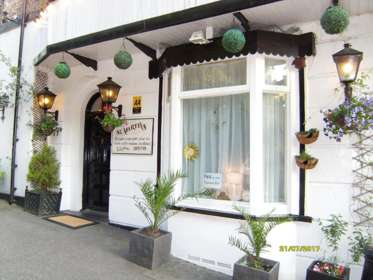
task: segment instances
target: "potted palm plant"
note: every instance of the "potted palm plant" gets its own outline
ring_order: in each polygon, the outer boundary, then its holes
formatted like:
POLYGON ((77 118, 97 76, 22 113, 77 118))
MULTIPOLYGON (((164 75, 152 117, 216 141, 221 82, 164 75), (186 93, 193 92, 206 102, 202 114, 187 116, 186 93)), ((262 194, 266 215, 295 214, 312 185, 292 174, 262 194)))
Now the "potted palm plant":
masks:
POLYGON ((347 266, 338 263, 337 257, 337 253, 341 239, 346 234, 347 230, 348 223, 342 219, 341 215, 331 215, 331 217, 323 223, 320 220, 319 225, 328 244, 328 248, 332 249, 332 257, 322 260, 318 260, 311 263, 307 270, 306 280, 349 280, 350 270, 347 266))
POLYGON ((44 145, 41 151, 33 155, 33 156, 29 164, 29 168, 27 176, 27 180, 32 184, 32 190, 26 189, 24 206, 25 210, 33 214, 42 216, 56 214, 59 212, 62 193, 58 188, 60 184, 59 175, 59 171, 60 165, 56 157, 56 151, 51 147, 44 145))
POLYGON ((148 227, 132 231, 130 242, 130 248, 129 257, 132 262, 150 269, 153 269, 168 261, 170 256, 172 236, 171 233, 160 229, 162 224, 179 212, 171 209, 183 199, 195 197, 208 194, 204 192, 197 194, 191 194, 182 196, 176 199, 172 197, 177 180, 186 176, 178 171, 176 172, 171 172, 166 175, 158 177, 155 185, 150 179, 138 185, 144 197, 134 197, 136 206, 142 213, 145 217, 149 225, 148 227))
POLYGON ((233 279, 236 280, 246 279, 269 280, 274 280, 278 279, 279 269, 280 263, 278 262, 260 257, 262 253, 267 247, 271 246, 267 243, 267 238, 272 229, 278 225, 288 221, 288 218, 270 217, 270 214, 258 218, 254 218, 242 208, 236 206, 235 209, 241 213, 245 220, 241 225, 239 229, 239 233, 248 239, 248 243, 243 241, 237 237, 233 236, 229 237, 229 244, 237 248, 246 254, 246 255, 236 262, 234 266, 233 279))

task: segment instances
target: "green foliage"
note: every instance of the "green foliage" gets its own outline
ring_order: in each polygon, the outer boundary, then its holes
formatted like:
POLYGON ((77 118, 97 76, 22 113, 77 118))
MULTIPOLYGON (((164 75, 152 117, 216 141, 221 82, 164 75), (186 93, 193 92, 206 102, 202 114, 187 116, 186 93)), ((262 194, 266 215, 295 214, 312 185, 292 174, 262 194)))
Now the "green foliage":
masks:
POLYGON ((274 217, 270 217, 271 213, 268 214, 261 217, 255 218, 251 217, 249 213, 243 208, 236 206, 234 208, 241 213, 245 220, 245 222, 240 226, 239 230, 239 234, 244 235, 248 240, 248 242, 244 242, 237 237, 231 236, 229 239, 229 245, 236 247, 240 250, 245 253, 250 263, 247 264, 259 269, 264 269, 262 261, 260 257, 262 252, 268 247, 270 247, 267 241, 268 234, 270 233, 272 229, 279 225, 288 221, 287 218, 274 217))
MULTIPOLYGON (((0 166, 0 183, 4 180, 5 174, 5 173, 1 168, 1 164, 0 166)), ((0 162, 1 163, 1 159, 0 162)))
POLYGON ((159 231, 161 225, 171 217, 178 213, 178 211, 170 209, 181 201, 187 198, 195 198, 199 196, 208 195, 206 191, 200 193, 183 195, 176 199, 172 197, 177 180, 185 177, 186 176, 179 171, 176 172, 171 172, 166 175, 158 177, 156 184, 149 180, 145 181, 144 183, 138 184, 143 195, 144 198, 134 197, 136 206, 143 214, 147 220, 150 226, 150 234, 156 235, 159 231))
MULTIPOLYGON (((6 79, 0 79, 0 97, 2 104, 5 100, 6 105, 13 106, 14 104, 14 98, 16 90, 18 69, 17 67, 12 65, 11 60, 7 57, 0 51, 0 65, 8 70, 8 74, 6 79)), ((26 102, 30 101, 33 96, 34 90, 33 86, 25 79, 21 75, 20 84, 19 101, 23 101, 26 102)))
POLYGON ((114 64, 120 69, 128 69, 132 64, 133 60, 131 55, 128 51, 124 50, 120 50, 114 57, 114 64))
POLYGON ((45 115, 41 120, 41 121, 34 124, 33 127, 33 133, 34 137, 40 137, 45 138, 49 136, 55 132, 58 132, 62 130, 58 125, 58 123, 53 116, 45 115))
POLYGON ((246 38, 243 32, 237 28, 233 28, 224 33, 222 40, 222 45, 224 49, 228 52, 233 53, 239 53, 245 46, 246 42, 246 38))
POLYGON ((71 73, 71 71, 70 67, 66 62, 62 61, 57 64, 54 69, 54 72, 57 77, 61 79, 65 79, 69 77, 71 73))
POLYGON ((114 128, 122 126, 124 122, 124 120, 115 116, 113 113, 106 113, 104 117, 101 121, 101 125, 104 127, 112 127, 114 128))
POLYGON ((303 152, 299 155, 299 159, 303 161, 307 161, 313 159, 313 157, 311 155, 304 151, 305 152, 303 152))
POLYGON ((367 233, 363 233, 361 229, 358 229, 354 230, 353 235, 349 237, 349 247, 350 245, 349 251, 351 254, 352 258, 355 263, 359 263, 361 258, 363 255, 366 248, 368 247, 372 240, 372 236, 367 233))
POLYGON ((320 23, 325 32, 329 34, 337 34, 341 33, 348 27, 349 23, 349 15, 347 11, 342 7, 338 5, 333 5, 326 10, 322 16, 320 23))
POLYGON ((33 156, 29 164, 29 168, 27 176, 27 180, 31 183, 33 188, 38 191, 45 192, 52 191, 58 188, 60 184, 59 173, 60 165, 56 157, 56 152, 54 148, 44 145, 41 151, 33 155, 33 156))
POLYGON ((326 222, 319 221, 319 225, 328 243, 329 248, 331 249, 334 255, 334 259, 336 259, 337 251, 342 237, 346 234, 348 223, 344 221, 341 215, 331 215, 329 219, 327 219, 326 222))
POLYGON ((319 133, 319 130, 315 128, 312 128, 310 129, 306 131, 305 130, 306 137, 309 138, 313 136, 313 134, 317 133, 318 131, 319 133))

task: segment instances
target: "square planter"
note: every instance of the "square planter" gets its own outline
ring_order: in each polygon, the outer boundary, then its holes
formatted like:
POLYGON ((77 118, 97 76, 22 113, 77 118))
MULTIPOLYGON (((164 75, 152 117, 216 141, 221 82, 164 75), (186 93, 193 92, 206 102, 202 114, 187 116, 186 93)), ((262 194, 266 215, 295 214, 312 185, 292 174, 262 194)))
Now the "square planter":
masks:
POLYGON ((316 271, 313 270, 314 265, 318 262, 321 262, 319 261, 315 261, 308 267, 307 272, 306 280, 349 280, 350 278, 350 268, 346 267, 345 268, 345 274, 343 278, 340 278, 329 275, 328 274, 316 271))
POLYGON ((131 232, 130 245, 129 260, 141 266, 145 267, 149 269, 153 269, 165 263, 169 260, 170 256, 171 249, 172 233, 163 231, 161 231, 159 236, 154 237, 146 234, 144 229, 139 229, 131 232))
POLYGON ((26 188, 25 195, 24 206, 24 210, 32 214, 40 216, 54 215, 59 213, 61 201, 62 193, 61 191, 57 193, 51 192, 42 192, 30 191, 26 188))
POLYGON ((280 263, 278 262, 263 258, 261 258, 261 259, 265 265, 272 267, 270 271, 266 271, 257 269, 256 268, 250 267, 246 264, 246 255, 234 264, 233 280, 278 280, 279 271, 280 263))

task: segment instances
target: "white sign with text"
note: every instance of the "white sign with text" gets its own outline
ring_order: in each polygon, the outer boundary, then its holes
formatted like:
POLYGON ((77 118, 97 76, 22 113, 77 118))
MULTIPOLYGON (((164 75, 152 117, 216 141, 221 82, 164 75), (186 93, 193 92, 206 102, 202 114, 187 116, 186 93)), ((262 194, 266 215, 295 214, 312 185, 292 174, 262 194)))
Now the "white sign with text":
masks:
POLYGON ((153 155, 153 140, 154 122, 154 118, 144 118, 142 119, 127 119, 126 124, 114 130, 112 138, 112 154, 123 154, 146 155, 153 155))

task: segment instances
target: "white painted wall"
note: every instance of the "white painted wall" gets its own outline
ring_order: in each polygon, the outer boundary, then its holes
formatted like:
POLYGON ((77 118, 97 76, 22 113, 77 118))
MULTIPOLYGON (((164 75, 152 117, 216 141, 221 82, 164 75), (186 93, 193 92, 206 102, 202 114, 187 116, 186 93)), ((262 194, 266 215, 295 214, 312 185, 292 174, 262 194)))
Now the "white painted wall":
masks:
MULTIPOLYGON (((98 73, 80 66, 74 67, 72 76, 67 80, 50 79, 50 88, 58 94, 55 107, 61 111, 60 119, 63 130, 59 136, 50 138, 50 143, 56 147, 61 163, 63 195, 62 209, 81 210, 82 192, 84 111, 89 99, 97 90, 96 85, 105 80, 108 75, 123 86, 119 100, 124 106, 127 117, 131 117, 130 107, 132 95, 142 95, 144 104, 142 117, 155 117, 156 125, 158 84, 156 80, 149 81, 147 77, 147 58, 138 53, 134 55, 134 64, 129 71, 118 71, 109 60, 99 62, 99 69, 98 73)), ((143 18, 184 8, 211 1, 170 1, 162 8, 137 9, 131 1, 129 15, 119 0, 111 1, 111 7, 98 0, 92 0, 92 5, 83 9, 83 0, 71 1, 66 0, 57 2, 50 6, 50 18, 44 25, 40 22, 29 24, 26 30, 24 61, 24 70, 31 81, 33 74, 32 59, 49 43, 56 42, 143 18), (99 16, 112 13, 112 17, 99 16)), ((307 114, 310 118, 307 126, 322 129, 322 117, 319 110, 335 106, 343 100, 343 96, 334 94, 334 89, 339 83, 331 55, 342 48, 344 39, 350 41, 355 48, 364 52, 362 72, 373 67, 373 53, 371 49, 373 42, 373 14, 352 17, 348 31, 338 36, 330 36, 323 33, 317 21, 301 25, 302 31, 314 31, 317 36, 317 56, 308 60, 307 89, 307 114)), ((346 220, 351 220, 350 206, 351 202, 352 162, 351 142, 347 139, 340 144, 321 136, 320 140, 309 147, 309 151, 320 159, 319 165, 307 174, 306 205, 306 214, 316 219, 325 218, 332 214, 342 214, 346 220)), ((239 252, 227 245, 228 237, 236 232, 238 221, 229 219, 186 213, 182 213, 169 221, 167 228, 173 232, 173 244, 172 253, 176 256, 227 273, 231 273, 231 266, 241 256, 239 252)), ((144 226, 144 220, 134 206, 132 197, 139 192, 133 182, 155 177, 156 167, 156 155, 151 156, 135 156, 113 155, 111 166, 110 207, 110 220, 115 223, 134 226, 144 226)), ((278 253, 278 245, 320 245, 321 239, 317 224, 293 223, 278 227, 271 235, 270 240, 273 246, 270 253, 265 256, 281 261, 281 280, 296 280, 304 279, 306 268, 316 256, 312 254, 278 253)), ((17 161, 19 165, 16 176, 17 195, 23 195, 28 162, 31 154, 31 130, 27 125, 29 118, 26 113, 31 104, 21 104, 21 113, 17 161)), ((5 122, 0 122, 0 159, 11 155, 12 109, 7 109, 5 122)), ((18 29, 0 35, 0 49, 16 63, 17 55, 18 29)), ((4 186, 0 186, 0 192, 9 193, 9 171, 4 186)), ((345 240, 339 255, 345 256, 347 251, 345 240)), ((154 152, 156 151, 157 128, 155 125, 154 152)), ((9 164, 3 159, 2 163, 9 170, 9 164)), ((149 1, 147 5, 156 5, 156 1, 149 1)), ((354 274, 350 279, 359 280, 358 276, 354 274)), ((0 75, 3 75, 4 69, 0 69, 0 75)))

